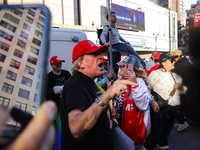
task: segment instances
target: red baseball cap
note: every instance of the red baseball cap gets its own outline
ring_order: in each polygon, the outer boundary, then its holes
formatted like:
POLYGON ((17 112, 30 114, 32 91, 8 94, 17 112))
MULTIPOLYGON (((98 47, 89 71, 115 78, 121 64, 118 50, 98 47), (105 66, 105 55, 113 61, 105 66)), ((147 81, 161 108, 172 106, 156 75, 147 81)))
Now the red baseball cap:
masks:
POLYGON ((159 58, 161 54, 162 53, 156 53, 154 56, 154 60, 159 59, 159 58))
POLYGON ((106 62, 109 60, 104 58, 102 59, 104 64, 106 62))
POLYGON ((58 56, 53 56, 50 60, 50 64, 53 65, 51 64, 56 64, 61 62, 65 62, 65 60, 61 60, 58 56))
POLYGON ((83 40, 81 41, 74 47, 72 57, 72 62, 73 64, 75 60, 79 57, 85 54, 88 54, 93 53, 99 50, 101 50, 101 53, 107 52, 108 50, 108 46, 104 45, 103 46, 99 46, 95 45, 92 41, 88 40, 83 40))

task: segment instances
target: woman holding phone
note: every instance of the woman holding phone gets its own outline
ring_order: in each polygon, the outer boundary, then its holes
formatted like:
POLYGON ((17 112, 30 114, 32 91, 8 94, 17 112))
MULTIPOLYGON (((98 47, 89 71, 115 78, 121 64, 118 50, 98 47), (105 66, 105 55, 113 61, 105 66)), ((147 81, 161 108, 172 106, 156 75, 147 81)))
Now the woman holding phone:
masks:
POLYGON ((158 69, 154 71, 149 75, 148 80, 150 84, 150 89, 152 89, 152 95, 154 95, 154 99, 158 102, 160 108, 160 112, 159 113, 151 112, 151 131, 147 138, 146 142, 145 143, 145 148, 149 150, 153 150, 157 144, 158 149, 165 149, 165 150, 169 148, 168 143, 168 137, 171 131, 174 124, 175 116, 176 109, 179 104, 180 106, 180 96, 178 96, 182 93, 185 93, 187 89, 185 86, 182 86, 182 81, 181 77, 176 74, 170 71, 174 69, 175 59, 178 56, 172 56, 169 52, 165 52, 160 55, 159 60, 160 65, 158 69))
MULTIPOLYGON (((146 71, 144 69, 140 68, 140 63, 138 59, 134 56, 127 56, 123 61, 116 63, 118 64, 120 69, 119 74, 119 75, 123 77, 119 80, 129 80, 137 83, 137 85, 135 86, 127 86, 127 92, 116 98, 116 102, 117 108, 118 118, 117 118, 119 125, 124 133, 135 142, 135 149, 143 150, 144 146, 143 145, 149 132, 150 128, 150 109, 149 105, 150 101, 154 106, 155 109, 158 113, 158 105, 155 104, 157 104, 153 99, 147 87, 148 83, 146 75, 146 71)), ((122 91, 123 93, 123 88, 122 91)))

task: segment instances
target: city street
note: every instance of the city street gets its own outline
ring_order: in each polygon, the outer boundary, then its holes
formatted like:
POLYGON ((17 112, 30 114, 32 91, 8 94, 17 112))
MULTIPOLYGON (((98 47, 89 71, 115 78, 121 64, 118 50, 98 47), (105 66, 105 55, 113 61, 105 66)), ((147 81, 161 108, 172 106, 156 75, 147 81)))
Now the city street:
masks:
MULTIPOLYGON (((178 132, 173 128, 171 133, 169 137, 169 150, 200 150, 200 123, 194 123, 193 121, 189 120, 188 121, 189 125, 188 128, 187 128, 181 132, 178 132)), ((155 150, 158 150, 156 147, 155 150)))

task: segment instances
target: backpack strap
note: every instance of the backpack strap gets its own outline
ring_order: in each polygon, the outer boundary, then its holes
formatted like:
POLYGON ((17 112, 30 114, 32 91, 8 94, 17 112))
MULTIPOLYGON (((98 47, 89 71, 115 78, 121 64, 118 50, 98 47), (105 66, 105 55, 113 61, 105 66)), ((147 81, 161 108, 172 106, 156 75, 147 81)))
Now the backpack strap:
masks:
POLYGON ((109 40, 109 25, 107 25, 103 27, 108 27, 108 31, 106 39, 106 42, 110 41, 109 40))
POLYGON ((109 25, 105 25, 104 27, 108 27, 109 29, 109 25))

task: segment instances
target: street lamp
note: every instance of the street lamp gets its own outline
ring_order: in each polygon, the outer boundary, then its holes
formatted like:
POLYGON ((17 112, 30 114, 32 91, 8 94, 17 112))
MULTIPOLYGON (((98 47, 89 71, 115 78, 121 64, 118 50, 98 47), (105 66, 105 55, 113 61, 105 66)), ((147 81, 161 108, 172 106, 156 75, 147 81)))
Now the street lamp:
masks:
POLYGON ((155 34, 155 49, 157 52, 157 36, 159 36, 159 34, 157 34, 153 33, 154 36, 155 34))

